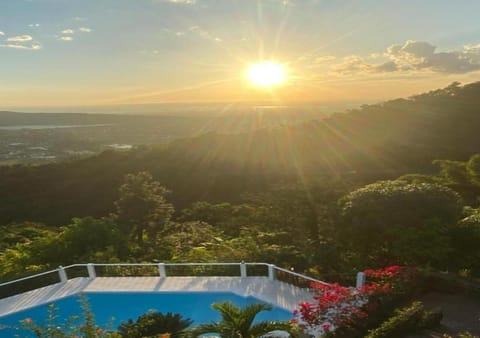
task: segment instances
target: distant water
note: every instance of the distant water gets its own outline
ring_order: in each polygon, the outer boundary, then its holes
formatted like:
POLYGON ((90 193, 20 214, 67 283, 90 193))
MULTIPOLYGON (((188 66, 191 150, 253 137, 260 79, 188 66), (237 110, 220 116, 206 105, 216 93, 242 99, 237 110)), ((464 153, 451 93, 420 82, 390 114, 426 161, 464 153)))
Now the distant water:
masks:
POLYGON ((79 128, 88 127, 102 127, 111 126, 114 124, 85 124, 81 125, 18 125, 4 126, 0 126, 0 130, 20 130, 27 129, 32 130, 53 129, 79 128))

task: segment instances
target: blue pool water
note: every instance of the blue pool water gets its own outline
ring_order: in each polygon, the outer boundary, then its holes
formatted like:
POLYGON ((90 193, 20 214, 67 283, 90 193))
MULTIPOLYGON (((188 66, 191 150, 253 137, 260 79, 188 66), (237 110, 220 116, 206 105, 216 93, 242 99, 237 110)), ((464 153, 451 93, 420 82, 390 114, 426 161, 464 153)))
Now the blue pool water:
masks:
MULTIPOLYGON (((211 308, 212 303, 230 301, 237 305, 242 307, 249 304, 262 302, 253 297, 243 297, 230 293, 180 292, 158 293, 96 293, 84 293, 95 315, 96 323, 104 328, 116 329, 121 322, 130 319, 136 320, 139 316, 150 310, 154 310, 164 313, 168 312, 179 313, 185 318, 189 318, 194 321, 193 326, 203 323, 220 320, 220 314, 211 308)), ((0 318, 0 326, 18 326, 19 322, 27 318, 31 319, 38 323, 44 322, 47 316, 47 305, 43 305, 0 318)), ((58 317, 55 322, 61 323, 73 316, 80 315, 82 311, 79 296, 72 296, 54 302, 58 317)), ((263 311, 256 317, 256 321, 269 320, 290 320, 292 316, 291 312, 283 309, 274 307, 271 311, 263 311)), ((0 330, 0 337, 11 338, 18 334, 22 337, 34 337, 26 332, 7 328, 0 330)))

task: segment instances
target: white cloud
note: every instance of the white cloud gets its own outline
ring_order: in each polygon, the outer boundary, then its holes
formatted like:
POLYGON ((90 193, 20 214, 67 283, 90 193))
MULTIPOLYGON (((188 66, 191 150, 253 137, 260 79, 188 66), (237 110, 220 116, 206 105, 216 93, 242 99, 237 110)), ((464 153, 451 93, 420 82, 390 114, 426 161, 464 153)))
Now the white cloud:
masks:
POLYGON ((323 56, 318 56, 315 60, 316 63, 323 63, 330 62, 336 59, 336 57, 331 55, 325 55, 323 56))
POLYGON ((341 63, 333 65, 332 69, 337 73, 346 75, 350 74, 370 72, 372 68, 372 65, 368 64, 362 57, 354 55, 350 55, 352 56, 345 57, 341 63))
POLYGON ((222 42, 222 39, 216 36, 204 29, 198 26, 193 26, 189 28, 189 31, 194 33, 198 35, 200 37, 206 40, 208 40, 216 42, 222 42))
POLYGON ((9 48, 14 49, 33 50, 39 50, 42 48, 41 45, 37 44, 28 45, 10 44, 0 44, 0 48, 9 48))
POLYGON ((473 52, 480 53, 480 44, 476 44, 478 45, 468 45, 464 46, 464 50, 467 52, 473 52))
POLYGON ((0 31, 0 36, 4 36, 6 34, 4 32, 0 31))
POLYGON ((20 36, 16 36, 10 37, 7 39, 7 41, 12 42, 20 42, 31 41, 33 39, 32 36, 28 35, 18 35, 20 36))
POLYGON ((36 28, 40 27, 40 24, 36 23, 34 24, 29 24, 28 26, 32 28, 36 28))
POLYGON ((187 30, 181 31, 174 31, 170 29, 166 28, 161 29, 167 33, 178 37, 189 36, 195 35, 203 39, 218 43, 223 42, 223 40, 219 37, 212 33, 197 25, 189 27, 187 30))
POLYGON ((465 73, 480 70, 480 64, 474 54, 480 54, 480 49, 476 49, 477 46, 467 46, 461 51, 436 52, 437 47, 427 42, 421 41, 414 41, 410 40, 401 45, 394 45, 387 49, 386 55, 394 62, 399 65, 416 70, 421 70, 423 69, 441 73, 448 73, 452 74, 465 73))
POLYGON ((431 72, 449 74, 459 74, 477 71, 480 71, 480 45, 472 45, 464 46, 463 50, 441 52, 437 52, 437 47, 425 41, 414 41, 410 40, 402 44, 391 45, 383 54, 377 53, 370 54, 371 59, 387 58, 388 61, 381 63, 375 63, 367 62, 364 58, 355 55, 344 58, 342 62, 332 66, 332 70, 337 73, 343 75, 367 73, 411 72, 431 72))
POLYGON ((74 40, 73 36, 78 33, 89 33, 93 31, 91 28, 85 27, 81 27, 77 29, 70 29, 72 28, 65 29, 59 33, 63 34, 59 36, 58 35, 58 39, 64 41, 72 41, 74 40))

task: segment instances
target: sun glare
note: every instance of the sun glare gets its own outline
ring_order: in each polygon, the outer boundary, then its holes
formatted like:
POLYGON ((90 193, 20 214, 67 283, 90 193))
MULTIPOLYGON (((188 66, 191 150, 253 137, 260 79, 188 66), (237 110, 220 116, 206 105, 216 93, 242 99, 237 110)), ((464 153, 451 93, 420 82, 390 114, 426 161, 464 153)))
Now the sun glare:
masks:
POLYGON ((271 87, 281 85, 286 82, 286 73, 285 66, 277 62, 271 61, 265 61, 267 62, 256 63, 249 66, 247 72, 247 77, 250 83, 256 86, 261 87, 271 87))

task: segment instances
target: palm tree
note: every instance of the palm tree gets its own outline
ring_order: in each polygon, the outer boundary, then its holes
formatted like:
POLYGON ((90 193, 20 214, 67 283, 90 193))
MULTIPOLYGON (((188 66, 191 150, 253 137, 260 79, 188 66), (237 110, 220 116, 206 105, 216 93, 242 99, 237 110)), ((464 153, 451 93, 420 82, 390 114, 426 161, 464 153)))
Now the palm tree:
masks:
POLYGON ((259 312, 273 310, 270 305, 260 303, 249 305, 243 308, 237 306, 231 302, 225 302, 221 303, 216 303, 212 305, 213 309, 220 311, 222 319, 220 322, 213 322, 209 324, 202 324, 190 331, 190 336, 193 337, 208 333, 217 333, 223 338, 255 338, 266 335, 271 332, 279 330, 288 332, 291 337, 296 337, 293 326, 288 322, 264 321, 253 324, 254 319, 259 312))
POLYGON ((123 323, 118 327, 118 331, 121 337, 130 338, 138 338, 159 337, 163 334, 172 338, 178 338, 183 336, 185 331, 193 322, 191 319, 186 319, 177 313, 173 314, 169 312, 165 314, 155 311, 149 312, 137 318, 136 323, 131 319, 123 323))

